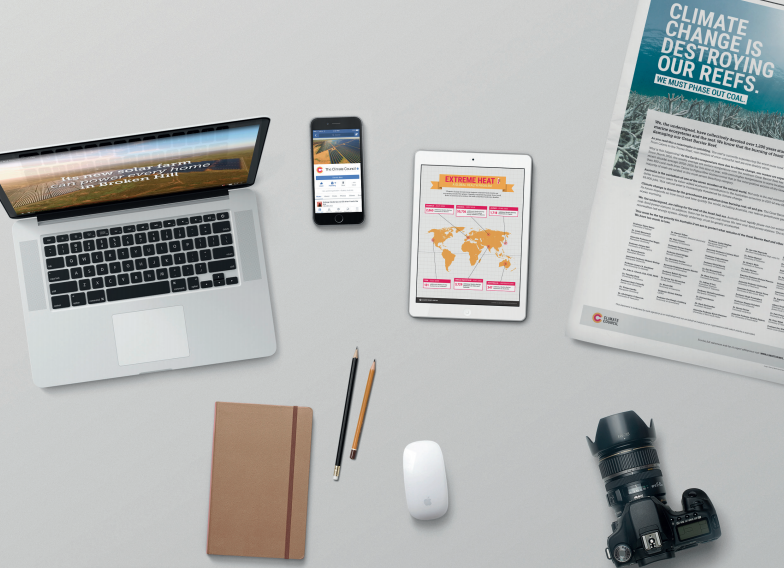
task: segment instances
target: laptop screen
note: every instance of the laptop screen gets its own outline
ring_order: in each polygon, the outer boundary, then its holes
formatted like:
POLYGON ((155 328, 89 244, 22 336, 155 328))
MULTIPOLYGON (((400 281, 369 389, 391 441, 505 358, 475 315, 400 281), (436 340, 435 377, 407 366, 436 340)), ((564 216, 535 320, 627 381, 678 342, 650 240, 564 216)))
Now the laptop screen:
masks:
POLYGON ((5 195, 6 209, 9 204, 16 216, 28 215, 136 199, 154 197, 209 188, 222 188, 248 184, 260 127, 258 123, 233 127, 208 128, 115 140, 20 154, 12 159, 0 161, 0 187, 5 195))

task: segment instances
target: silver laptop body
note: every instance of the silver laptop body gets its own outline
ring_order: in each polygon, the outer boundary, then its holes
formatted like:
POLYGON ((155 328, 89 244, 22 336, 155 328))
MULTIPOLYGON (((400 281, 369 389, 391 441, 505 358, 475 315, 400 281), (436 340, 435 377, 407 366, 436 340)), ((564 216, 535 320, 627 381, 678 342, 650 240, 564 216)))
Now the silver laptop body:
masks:
MULTIPOLYGON (((12 227, 33 380, 39 388, 268 356, 275 352, 276 344, 256 198, 248 183, 228 184, 210 191, 210 179, 226 180, 250 170, 247 180, 253 182, 269 120, 248 121, 265 129, 257 138, 252 164, 231 157, 231 147, 222 146, 221 160, 186 159, 188 151, 210 153, 199 146, 178 147, 167 168, 142 164, 134 169, 103 162, 98 169, 118 175, 118 180, 129 185, 146 176, 170 174, 179 168, 178 183, 206 185, 208 191, 156 194, 153 200, 123 201, 96 208, 68 209, 68 216, 40 215, 17 220, 12 227)), ((21 197, 19 190, 10 197, 21 207, 36 207, 40 196, 21 197)), ((215 126, 181 130, 196 140, 222 134, 198 134, 202 129, 214 133, 215 126)), ((0 160, 0 186, 4 189, 2 164, 0 160)), ((87 144, 71 145, 77 153, 87 144)), ((147 144, 159 144, 152 136, 147 144)), ((78 191, 95 191, 93 186, 78 191)))

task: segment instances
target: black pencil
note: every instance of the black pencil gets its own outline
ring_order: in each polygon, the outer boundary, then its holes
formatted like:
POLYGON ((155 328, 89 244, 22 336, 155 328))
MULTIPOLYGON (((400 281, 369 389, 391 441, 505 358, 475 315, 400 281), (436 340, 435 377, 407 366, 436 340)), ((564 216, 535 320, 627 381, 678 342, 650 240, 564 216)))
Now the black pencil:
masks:
POLYGON ((338 480, 340 472, 342 457, 342 453, 345 440, 345 436, 349 415, 354 381, 358 359, 358 348, 357 348, 352 359, 347 393, 345 402, 343 418, 340 433, 339 442, 333 476, 333 480, 338 480))

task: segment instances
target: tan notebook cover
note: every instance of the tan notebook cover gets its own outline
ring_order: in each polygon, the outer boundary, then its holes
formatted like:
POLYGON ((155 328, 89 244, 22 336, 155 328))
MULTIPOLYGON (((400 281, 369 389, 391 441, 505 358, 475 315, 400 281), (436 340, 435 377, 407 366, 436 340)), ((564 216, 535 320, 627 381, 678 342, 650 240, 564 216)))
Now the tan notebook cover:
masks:
POLYGON ((312 423, 312 408, 216 402, 207 554, 300 559, 304 558, 312 423))

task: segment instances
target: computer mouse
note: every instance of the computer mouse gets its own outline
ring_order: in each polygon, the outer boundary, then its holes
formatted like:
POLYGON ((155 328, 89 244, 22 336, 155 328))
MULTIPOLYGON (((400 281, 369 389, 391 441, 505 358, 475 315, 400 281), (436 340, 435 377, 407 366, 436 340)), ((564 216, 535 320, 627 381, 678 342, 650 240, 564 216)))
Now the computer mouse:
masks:
POLYGON ((404 481, 407 505, 410 513, 414 518, 421 520, 432 520, 442 517, 448 510, 448 490, 445 466, 443 454, 439 444, 433 441, 417 441, 405 446, 403 458, 404 481))

